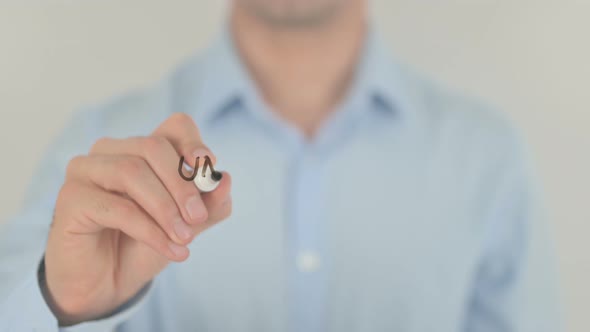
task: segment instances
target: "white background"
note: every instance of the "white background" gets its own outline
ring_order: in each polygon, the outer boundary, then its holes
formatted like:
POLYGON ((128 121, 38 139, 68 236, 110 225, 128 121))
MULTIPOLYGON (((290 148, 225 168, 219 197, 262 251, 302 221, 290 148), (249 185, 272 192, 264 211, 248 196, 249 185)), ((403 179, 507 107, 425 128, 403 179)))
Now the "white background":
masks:
MULTIPOLYGON (((589 78, 590 74, 590 2, 582 0, 435 0, 375 0, 373 10, 377 25, 399 58, 440 81, 486 99, 505 110, 523 130, 532 148, 545 189, 558 254, 566 321, 569 331, 584 332, 590 330, 590 240, 590 188, 589 78)), ((182 59, 205 46, 215 34, 223 17, 224 1, 71 0, 19 1, 0 1, 0 223, 16 212, 33 171, 48 142, 59 132, 72 111, 80 107, 155 81, 182 59)))

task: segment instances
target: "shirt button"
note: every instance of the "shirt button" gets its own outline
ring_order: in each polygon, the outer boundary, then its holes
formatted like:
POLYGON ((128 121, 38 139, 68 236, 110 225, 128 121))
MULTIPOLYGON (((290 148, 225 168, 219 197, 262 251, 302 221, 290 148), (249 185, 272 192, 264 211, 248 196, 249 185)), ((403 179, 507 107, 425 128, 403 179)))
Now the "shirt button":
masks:
POLYGON ((297 259, 297 265, 298 269, 302 272, 314 272, 320 268, 320 259, 318 255, 314 252, 309 251, 305 251, 298 254, 297 259))

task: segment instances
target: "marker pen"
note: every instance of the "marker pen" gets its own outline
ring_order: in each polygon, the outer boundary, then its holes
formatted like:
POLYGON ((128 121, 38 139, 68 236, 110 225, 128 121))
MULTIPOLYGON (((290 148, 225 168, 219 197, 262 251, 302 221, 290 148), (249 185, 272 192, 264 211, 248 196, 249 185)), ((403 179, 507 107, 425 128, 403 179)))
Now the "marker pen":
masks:
POLYGON ((204 157, 204 161, 203 165, 199 165, 200 157, 196 158, 195 164, 198 168, 194 169, 184 162, 184 157, 182 156, 179 163, 178 170, 179 175, 186 181, 193 181, 199 190, 200 192, 204 193, 213 191, 217 188, 222 178, 222 173, 214 169, 211 159, 207 156, 204 157), (183 165, 187 170, 192 172, 192 175, 187 177, 183 171, 183 165))

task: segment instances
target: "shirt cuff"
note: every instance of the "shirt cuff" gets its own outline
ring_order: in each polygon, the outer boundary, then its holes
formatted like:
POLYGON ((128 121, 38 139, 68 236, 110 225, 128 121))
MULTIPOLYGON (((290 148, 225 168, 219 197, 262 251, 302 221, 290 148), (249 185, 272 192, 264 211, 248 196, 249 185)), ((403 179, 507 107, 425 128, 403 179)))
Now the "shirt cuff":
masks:
POLYGON ((124 304, 118 308, 111 314, 102 318, 95 320, 83 322, 75 325, 60 328, 58 332, 99 332, 114 331, 117 326, 127 320, 140 308, 143 303, 147 301, 148 295, 151 289, 152 282, 150 282, 132 298, 124 304))

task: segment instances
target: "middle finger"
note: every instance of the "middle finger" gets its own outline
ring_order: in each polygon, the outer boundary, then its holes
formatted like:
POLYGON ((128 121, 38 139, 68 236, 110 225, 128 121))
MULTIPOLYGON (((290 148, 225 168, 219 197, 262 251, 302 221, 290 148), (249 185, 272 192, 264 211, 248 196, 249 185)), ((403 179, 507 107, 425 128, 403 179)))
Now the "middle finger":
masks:
POLYGON ((95 144, 91 150, 90 154, 123 154, 139 156, 144 159, 156 174, 174 199, 186 222, 193 225, 205 222, 208 216, 207 210, 202 200, 199 192, 194 183, 185 181, 179 176, 177 171, 178 161, 180 157, 172 145, 166 138, 151 136, 149 137, 135 137, 124 139, 114 139, 108 138, 102 139, 95 144))

